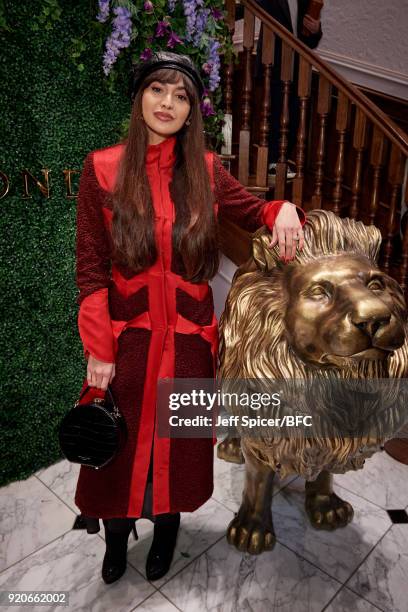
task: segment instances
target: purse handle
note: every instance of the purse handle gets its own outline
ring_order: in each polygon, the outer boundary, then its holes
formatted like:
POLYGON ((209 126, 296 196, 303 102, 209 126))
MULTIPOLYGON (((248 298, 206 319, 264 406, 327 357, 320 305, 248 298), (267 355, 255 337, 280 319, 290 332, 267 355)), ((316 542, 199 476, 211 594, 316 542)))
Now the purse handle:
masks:
MULTIPOLYGON (((76 403, 76 405, 79 405, 79 401, 80 402, 91 387, 88 384, 87 386, 83 392, 81 394, 76 403)), ((115 403, 110 386, 109 384, 107 388, 108 389, 104 393, 108 392, 111 402, 114 407, 116 407, 115 403)))

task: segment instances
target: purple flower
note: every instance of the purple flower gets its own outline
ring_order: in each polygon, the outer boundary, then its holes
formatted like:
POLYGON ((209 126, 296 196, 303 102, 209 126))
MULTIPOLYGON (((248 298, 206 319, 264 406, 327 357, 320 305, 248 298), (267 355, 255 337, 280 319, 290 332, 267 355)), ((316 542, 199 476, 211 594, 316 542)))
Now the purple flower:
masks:
POLYGON ((144 5, 144 9, 148 14, 152 13, 154 9, 153 4, 151 1, 152 0, 145 0, 144 5))
POLYGON ((222 13, 218 8, 213 7, 209 10, 211 10, 211 14, 212 16, 215 20, 219 20, 223 18, 223 14, 222 13))
POLYGON ((172 31, 167 43, 167 47, 172 48, 174 48, 176 44, 183 44, 183 42, 182 40, 176 33, 173 32, 172 31))
POLYGON ((158 22, 155 35, 157 37, 165 36, 168 32, 169 25, 170 25, 168 21, 163 20, 158 22))
POLYGON ((196 22, 198 13, 198 9, 203 6, 204 0, 182 0, 183 8, 186 19, 186 41, 192 41, 193 37, 196 32, 196 22))
POLYGON ((203 64, 202 68, 205 74, 210 74, 212 69, 212 65, 209 63, 207 62, 203 64))
POLYGON ((108 18, 109 14, 109 10, 110 0, 99 0, 98 4, 99 6, 99 12, 98 10, 97 20, 102 23, 106 22, 108 18))
POLYGON ((216 114, 214 110, 211 102, 209 98, 205 97, 203 101, 200 104, 201 111, 203 116, 208 117, 216 114))
POLYGON ((202 8, 197 11, 194 28, 195 29, 192 39, 194 45, 198 47, 200 46, 201 38, 207 26, 209 14, 210 14, 210 10, 207 8, 202 8))
POLYGON ((140 59, 145 61, 150 59, 152 56, 152 50, 149 48, 145 48, 143 52, 141 53, 140 58, 140 59))
POLYGON ((174 12, 176 2, 178 1, 176 0, 168 0, 168 8, 170 13, 174 12))
POLYGON ((110 36, 107 40, 103 62, 103 68, 105 75, 108 75, 113 65, 116 61, 122 49, 128 47, 131 40, 132 24, 130 11, 123 7, 115 7, 113 10, 115 16, 112 22, 112 32, 110 36))
POLYGON ((208 56, 207 63, 211 65, 211 72, 209 78, 209 87, 210 91, 214 91, 218 86, 221 80, 220 75, 220 60, 218 50, 220 46, 220 42, 215 39, 210 39, 209 41, 208 56))

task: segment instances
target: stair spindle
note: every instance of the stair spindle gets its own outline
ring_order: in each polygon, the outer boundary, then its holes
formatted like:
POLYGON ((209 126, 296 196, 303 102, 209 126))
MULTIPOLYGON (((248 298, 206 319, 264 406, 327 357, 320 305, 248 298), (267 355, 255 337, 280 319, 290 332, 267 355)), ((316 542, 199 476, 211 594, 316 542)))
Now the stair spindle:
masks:
POLYGON ((382 132, 376 127, 374 126, 372 138, 370 156, 370 164, 373 168, 373 177, 369 210, 369 220, 370 224, 374 224, 379 203, 380 185, 380 180, 381 174, 385 161, 386 143, 382 132))
POLYGON ((242 184, 248 185, 249 169, 250 124, 252 84, 251 59, 254 43, 254 35, 255 19, 254 15, 249 9, 245 8, 244 15, 244 33, 243 37, 244 59, 244 82, 242 96, 242 123, 240 132, 239 147, 239 156, 238 179, 242 184))
POLYGON ((385 272, 389 272, 392 253, 393 249, 392 242, 396 225, 396 214, 399 194, 403 180, 403 172, 404 168, 403 161, 405 162, 400 149, 393 145, 392 145, 389 165, 388 180, 391 186, 391 196, 390 201, 389 214, 386 226, 386 234, 385 238, 383 268, 385 272))
POLYGON ((312 199, 312 204, 313 208, 322 208, 322 189, 324 173, 324 169, 326 145, 326 139, 327 123, 330 110, 331 100, 331 85, 329 81, 320 74, 319 77, 318 98, 317 105, 317 113, 319 117, 319 132, 315 168, 315 190, 312 199))
MULTIPOLYGON (((225 110, 224 119, 223 136, 224 134, 224 145, 222 146, 221 153, 229 156, 232 152, 232 138, 233 88, 234 64, 231 57, 231 60, 225 64, 224 69, 223 89, 225 110)), ((227 12, 226 21, 231 38, 233 37, 235 29, 235 0, 226 0, 225 7, 227 12)), ((228 168, 230 171, 230 162, 228 162, 228 168)))
POLYGON ((289 102, 292 83, 293 67, 293 49, 286 43, 282 40, 282 52, 281 75, 281 79, 283 86, 283 91, 282 108, 280 122, 279 156, 276 168, 276 174, 275 195, 276 199, 284 199, 286 182, 287 160, 288 137, 289 131, 289 102))
POLYGON ((293 182, 292 201, 299 206, 302 204, 303 196, 304 176, 305 156, 307 137, 307 122, 311 88, 311 83, 312 67, 308 61, 300 56, 299 67, 298 94, 300 101, 300 109, 299 124, 297 136, 296 159, 296 176, 293 182))
POLYGON ((367 117, 358 107, 356 113, 353 138, 353 147, 356 151, 356 157, 352 187, 352 196, 350 212, 350 217, 356 219, 358 212, 358 207, 361 189, 361 179, 363 154, 366 147, 367 123, 367 117))
POLYGON ((271 76, 274 59, 274 53, 275 37, 273 32, 269 28, 265 27, 263 31, 262 46, 262 63, 264 68, 263 83, 263 99, 261 112, 260 135, 260 143, 258 149, 256 175, 256 184, 260 186, 266 186, 268 179, 268 144, 269 128, 271 88, 271 76))
MULTIPOLYGON (((408 280, 408 219, 406 221, 403 234, 402 249, 402 254, 400 272, 400 283, 405 294, 408 288, 407 278, 408 280)), ((405 202, 408 203, 408 179, 406 183, 405 194, 405 202)))
POLYGON ((338 134, 338 143, 337 156, 334 173, 335 183, 333 191, 332 200, 333 204, 332 211, 337 214, 340 214, 341 210, 340 204, 342 199, 342 195, 343 191, 342 186, 344 174, 345 150, 346 139, 349 119, 349 102, 345 94, 339 91, 336 116, 336 130, 338 134))

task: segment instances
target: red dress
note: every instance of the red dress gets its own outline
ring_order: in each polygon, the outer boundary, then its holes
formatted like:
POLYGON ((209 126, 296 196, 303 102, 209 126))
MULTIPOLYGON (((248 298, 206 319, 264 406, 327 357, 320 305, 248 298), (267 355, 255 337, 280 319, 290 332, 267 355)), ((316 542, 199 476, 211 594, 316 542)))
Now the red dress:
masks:
MULTIPOLYGON (((172 251, 172 226, 175 220, 175 211, 169 191, 175 157, 174 153, 175 137, 171 137, 157 145, 147 146, 146 166, 155 214, 155 237, 158 254, 157 262, 145 271, 135 274, 126 267, 112 263, 110 256, 112 244, 110 230, 112 211, 109 197, 114 185, 119 161, 125 146, 120 144, 91 152, 86 158, 80 182, 77 219, 77 282, 80 290, 78 323, 85 354, 91 354, 101 361, 116 363, 116 374, 111 385, 115 400, 127 423, 128 439, 124 448, 111 464, 98 471, 81 465, 75 501, 84 516, 104 518, 141 516, 151 455, 153 451, 153 514, 193 511, 211 497, 213 489, 213 440, 208 438, 184 439, 158 438, 155 428, 156 385, 159 378, 211 378, 214 374, 214 357, 217 345, 217 324, 214 314, 212 292, 208 283, 190 283, 182 279, 179 256, 172 251)), ((216 154, 207 152, 205 156, 217 207, 229 218, 245 229, 253 231, 266 222, 270 227, 280 208, 281 202, 268 203, 249 194, 224 168, 216 154)))

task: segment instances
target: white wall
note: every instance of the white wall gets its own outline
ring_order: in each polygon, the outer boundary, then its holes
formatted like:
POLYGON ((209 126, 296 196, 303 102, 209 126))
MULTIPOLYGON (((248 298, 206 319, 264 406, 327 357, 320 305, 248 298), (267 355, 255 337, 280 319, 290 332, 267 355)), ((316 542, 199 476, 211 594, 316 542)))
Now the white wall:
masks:
POLYGON ((234 273, 237 267, 233 262, 223 255, 221 255, 220 266, 217 274, 210 283, 213 289, 214 303, 214 308, 217 319, 218 321, 224 308, 225 301, 229 290, 234 273))
POLYGON ((322 15, 322 19, 324 35, 318 48, 318 53, 351 81, 408 100, 408 0, 326 0, 322 15))

